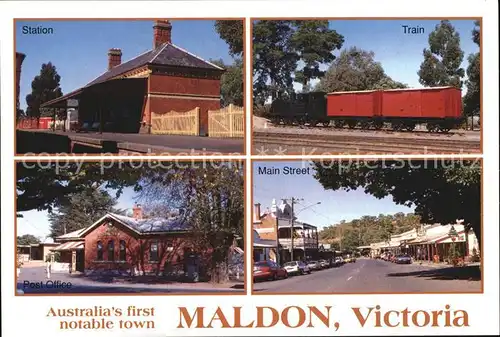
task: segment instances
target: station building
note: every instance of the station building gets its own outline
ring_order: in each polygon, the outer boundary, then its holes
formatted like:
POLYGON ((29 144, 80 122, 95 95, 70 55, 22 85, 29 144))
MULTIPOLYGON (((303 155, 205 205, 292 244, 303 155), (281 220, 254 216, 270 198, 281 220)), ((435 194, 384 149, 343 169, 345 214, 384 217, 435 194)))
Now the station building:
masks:
POLYGON ((200 135, 206 134, 208 127, 208 110, 216 110, 220 108, 220 81, 224 69, 183 49, 172 42, 172 25, 169 20, 157 20, 153 27, 153 49, 122 63, 122 49, 112 47, 108 52, 108 69, 84 86, 65 95, 40 105, 42 109, 63 111, 62 115, 66 115, 64 110, 68 108, 68 100, 78 100, 79 124, 97 125, 101 131, 127 133, 151 133, 152 112, 159 114, 168 113, 172 111, 185 112, 196 108, 200 109, 199 117, 200 135))

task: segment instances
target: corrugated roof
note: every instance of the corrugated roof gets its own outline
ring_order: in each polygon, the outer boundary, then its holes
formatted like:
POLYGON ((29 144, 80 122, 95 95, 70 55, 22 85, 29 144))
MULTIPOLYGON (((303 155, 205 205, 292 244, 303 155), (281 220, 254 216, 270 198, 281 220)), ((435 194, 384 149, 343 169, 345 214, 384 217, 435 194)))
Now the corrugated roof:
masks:
POLYGON ((165 43, 152 50, 150 50, 130 60, 112 68, 96 78, 84 87, 87 87, 104 82, 130 71, 148 64, 167 66, 193 68, 224 71, 224 69, 213 64, 171 43, 165 43))
POLYGON ((179 218, 159 218, 137 219, 130 217, 125 216, 112 213, 108 213, 113 217, 127 226, 136 231, 143 234, 159 232, 173 232, 186 231, 190 230, 190 226, 183 219, 179 218))
POLYGON ((70 242, 66 242, 52 249, 54 251, 68 251, 73 250, 84 249, 84 242, 80 241, 68 241, 70 242))

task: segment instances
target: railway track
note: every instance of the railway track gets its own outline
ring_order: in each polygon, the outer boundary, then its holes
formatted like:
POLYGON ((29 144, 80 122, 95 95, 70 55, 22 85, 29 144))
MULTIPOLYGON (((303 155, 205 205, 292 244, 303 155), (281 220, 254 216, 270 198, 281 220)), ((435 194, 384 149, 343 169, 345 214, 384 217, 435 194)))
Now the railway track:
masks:
POLYGON ((325 154, 324 152, 331 154, 429 154, 453 154, 480 153, 480 142, 471 140, 443 138, 437 139, 371 136, 373 137, 349 135, 320 135, 284 133, 272 132, 274 133, 254 132, 253 136, 254 150, 254 154, 280 154, 284 155, 297 154, 301 155, 310 154, 325 154))
POLYGON ((346 127, 341 128, 330 126, 320 126, 298 125, 289 125, 279 124, 279 125, 270 123, 270 127, 277 130, 284 129, 289 129, 291 128, 299 130, 309 130, 336 131, 354 133, 360 133, 360 132, 369 134, 373 133, 380 134, 388 134, 386 135, 397 134, 414 135, 419 136, 428 137, 429 135, 441 137, 451 137, 458 134, 461 134, 461 132, 457 130, 451 130, 447 132, 433 132, 426 130, 414 130, 410 131, 404 130, 394 130, 389 128, 375 129, 365 129, 358 127, 354 128, 350 128, 346 127))

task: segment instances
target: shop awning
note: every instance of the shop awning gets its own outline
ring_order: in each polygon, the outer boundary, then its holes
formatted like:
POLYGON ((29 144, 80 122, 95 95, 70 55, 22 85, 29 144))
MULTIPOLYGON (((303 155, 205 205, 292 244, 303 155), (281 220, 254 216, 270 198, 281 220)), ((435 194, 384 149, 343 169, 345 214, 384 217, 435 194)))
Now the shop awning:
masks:
POLYGON ((54 251, 68 251, 84 249, 84 242, 80 241, 69 241, 71 242, 66 242, 52 249, 54 251))

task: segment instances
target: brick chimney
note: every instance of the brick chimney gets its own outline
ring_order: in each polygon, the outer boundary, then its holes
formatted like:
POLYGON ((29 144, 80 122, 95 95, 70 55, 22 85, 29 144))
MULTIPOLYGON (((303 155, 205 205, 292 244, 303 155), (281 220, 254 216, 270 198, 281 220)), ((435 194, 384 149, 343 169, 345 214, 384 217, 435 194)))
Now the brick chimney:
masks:
POLYGON ((172 26, 169 20, 157 20, 156 22, 155 20, 155 25, 153 26, 154 32, 154 39, 153 48, 155 49, 161 45, 165 43, 171 43, 171 36, 172 26))
POLYGON ((108 52, 108 70, 112 69, 112 68, 117 66, 121 64, 121 58, 122 54, 121 49, 117 48, 110 48, 108 52))
POLYGON ((137 220, 143 219, 143 213, 142 208, 140 204, 135 204, 133 210, 133 218, 137 220))
POLYGON ((254 216, 253 221, 256 222, 260 222, 261 209, 260 208, 261 204, 260 203, 256 203, 254 206, 254 216))
POLYGON ((16 108, 19 109, 20 105, 19 99, 20 91, 20 86, 21 70, 22 64, 26 56, 25 54, 16 52, 16 108))

